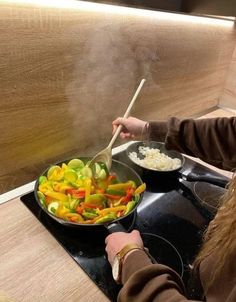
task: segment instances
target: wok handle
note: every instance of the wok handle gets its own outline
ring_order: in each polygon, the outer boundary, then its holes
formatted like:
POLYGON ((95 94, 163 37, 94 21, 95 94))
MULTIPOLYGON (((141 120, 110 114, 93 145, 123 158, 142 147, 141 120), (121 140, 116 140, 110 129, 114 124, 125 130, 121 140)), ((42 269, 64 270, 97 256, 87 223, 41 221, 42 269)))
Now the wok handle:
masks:
POLYGON ((108 228, 109 233, 122 232, 127 232, 127 230, 119 223, 112 223, 107 225, 106 226, 107 230, 108 228))
POLYGON ((230 179, 218 176, 210 175, 199 175, 191 172, 190 174, 186 175, 182 174, 182 178, 188 181, 201 181, 209 183, 220 187, 225 188, 228 183, 230 180, 230 179))

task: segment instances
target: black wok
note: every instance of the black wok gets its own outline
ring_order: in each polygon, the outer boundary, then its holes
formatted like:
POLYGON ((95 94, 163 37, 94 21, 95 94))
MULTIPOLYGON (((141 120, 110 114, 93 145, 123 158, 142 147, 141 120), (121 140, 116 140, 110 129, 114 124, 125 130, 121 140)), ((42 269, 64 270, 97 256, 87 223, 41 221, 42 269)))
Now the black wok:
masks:
POLYGON ((149 179, 156 178, 168 181, 169 177, 176 178, 181 178, 188 181, 202 181, 225 188, 230 179, 220 175, 219 176, 204 172, 204 174, 199 174, 192 172, 188 173, 185 168, 185 157, 181 153, 174 150, 167 150, 163 142, 148 141, 150 142, 135 142, 131 144, 127 147, 126 152, 127 156, 132 163, 137 169, 140 174, 149 179), (165 154, 172 158, 177 158, 181 161, 181 165, 177 168, 172 170, 164 170, 166 171, 150 169, 142 166, 133 160, 130 156, 130 152, 136 152, 141 160, 144 156, 139 153, 139 146, 143 146, 155 149, 159 149, 161 153, 165 154))
MULTIPOLYGON (((36 199, 39 205, 44 212, 54 220, 61 224, 65 226, 79 228, 86 230, 90 229, 95 231, 100 229, 101 230, 105 228, 109 230, 109 232, 125 231, 124 227, 119 222, 125 221, 131 215, 135 212, 142 199, 143 195, 142 193, 138 202, 134 208, 126 215, 109 222, 98 224, 83 224, 74 222, 66 221, 60 218, 55 216, 47 210, 47 208, 41 203, 37 193, 39 184, 39 177, 35 184, 34 193, 36 199)), ((131 180, 135 182, 137 186, 141 185, 143 182, 139 175, 131 168, 127 165, 123 163, 116 160, 112 160, 112 165, 110 171, 111 172, 116 174, 119 181, 124 182, 131 180)), ((90 160, 92 158, 84 157, 79 157, 84 163, 90 160)), ((71 159, 56 163, 52 165, 59 165, 59 166, 63 163, 68 163, 71 159)), ((48 171, 51 166, 50 166, 39 176, 46 176, 48 171)))

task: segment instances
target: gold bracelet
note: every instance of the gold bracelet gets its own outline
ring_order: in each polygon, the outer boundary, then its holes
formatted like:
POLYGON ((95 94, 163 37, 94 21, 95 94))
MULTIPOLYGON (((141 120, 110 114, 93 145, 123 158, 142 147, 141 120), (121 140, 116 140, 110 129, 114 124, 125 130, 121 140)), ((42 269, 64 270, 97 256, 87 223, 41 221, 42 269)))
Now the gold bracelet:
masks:
POLYGON ((127 255, 127 253, 133 250, 140 250, 144 251, 147 256, 148 256, 152 263, 156 263, 156 261, 150 254, 147 248, 138 246, 137 244, 126 244, 121 250, 121 251, 116 254, 113 260, 112 267, 112 274, 114 279, 117 283, 121 283, 122 275, 123 264, 125 255, 127 255))

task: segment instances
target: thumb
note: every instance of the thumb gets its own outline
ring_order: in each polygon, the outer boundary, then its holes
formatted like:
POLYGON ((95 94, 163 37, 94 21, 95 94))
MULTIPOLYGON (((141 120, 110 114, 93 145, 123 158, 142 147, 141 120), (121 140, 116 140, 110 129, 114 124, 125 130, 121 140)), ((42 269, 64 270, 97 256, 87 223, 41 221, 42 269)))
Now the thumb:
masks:
POLYGON ((137 230, 133 230, 131 233, 136 236, 140 236, 140 232, 137 230))

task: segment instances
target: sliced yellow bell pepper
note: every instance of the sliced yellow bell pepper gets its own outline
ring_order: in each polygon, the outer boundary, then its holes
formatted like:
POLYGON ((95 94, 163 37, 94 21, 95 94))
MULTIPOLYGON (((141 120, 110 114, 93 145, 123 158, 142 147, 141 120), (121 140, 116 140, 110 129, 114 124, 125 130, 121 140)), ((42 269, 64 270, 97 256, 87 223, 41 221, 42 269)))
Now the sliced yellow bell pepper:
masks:
POLYGON ((52 188, 53 186, 54 191, 58 192, 65 193, 66 190, 74 188, 72 186, 62 183, 57 182, 53 182, 52 188))
POLYGON ((83 222, 84 220, 82 216, 80 214, 76 213, 65 213, 65 216, 70 219, 73 218, 74 221, 79 222, 83 222))
POLYGON ((133 181, 129 181, 125 183, 121 183, 108 185, 107 189, 110 190, 122 191, 126 191, 126 190, 131 188, 135 188, 135 183, 133 181))
POLYGON ((65 171, 68 167, 65 163, 62 163, 62 170, 65 171))
POLYGON ((59 192, 49 191, 49 190, 44 193, 45 195, 50 197, 56 200, 62 201, 63 202, 67 202, 68 200, 68 196, 65 194, 59 192))
POLYGON ((91 183, 92 183, 90 178, 88 178, 84 180, 85 194, 85 202, 87 202, 91 192, 91 183))
POLYGON ((51 180, 58 181, 63 179, 64 172, 61 168, 61 167, 56 165, 51 167, 50 167, 47 173, 48 180, 51 180))
POLYGON ((57 217, 58 216, 60 218, 65 219, 66 217, 65 215, 69 213, 70 211, 69 209, 65 208, 66 207, 60 205, 57 209, 55 213, 57 217))
POLYGON ((39 185, 39 191, 43 193, 45 193, 47 191, 53 191, 52 183, 48 181, 46 182, 45 182, 39 185))
POLYGON ((134 194, 139 194, 143 193, 146 189, 146 184, 144 183, 142 184, 135 190, 134 194))

